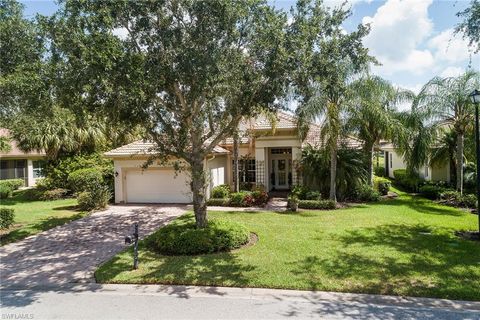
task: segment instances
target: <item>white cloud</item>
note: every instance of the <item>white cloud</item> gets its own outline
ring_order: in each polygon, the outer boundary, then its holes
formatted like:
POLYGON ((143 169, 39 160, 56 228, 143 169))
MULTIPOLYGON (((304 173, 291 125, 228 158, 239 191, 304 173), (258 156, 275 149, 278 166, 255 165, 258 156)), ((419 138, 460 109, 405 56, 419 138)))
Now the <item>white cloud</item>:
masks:
POLYGON ((445 68, 440 74, 440 77, 455 77, 460 75, 465 72, 463 68, 450 66, 450 67, 445 68))
MULTIPOLYGON (((324 0, 323 2, 326 7, 333 8, 338 7, 343 4, 345 0, 324 0)), ((347 7, 350 6, 352 7, 361 2, 370 3, 374 1, 372 0, 347 0, 347 7)))
POLYGON ((404 71, 413 73, 417 75, 423 73, 434 65, 434 57, 429 49, 422 49, 418 47, 431 35, 433 28, 433 24, 428 15, 428 8, 431 4, 433 0, 389 0, 379 8, 373 17, 367 16, 363 17, 363 23, 369 23, 371 26, 371 31, 364 41, 365 45, 370 49, 372 54, 376 57, 383 66, 373 68, 376 72, 386 75, 404 71))
POLYGON ((468 45, 468 41, 464 40, 459 34, 455 35, 453 29, 447 29, 442 32, 428 41, 428 46, 434 50, 435 50, 435 58, 441 61, 452 62, 460 62, 469 59, 471 50, 468 45))

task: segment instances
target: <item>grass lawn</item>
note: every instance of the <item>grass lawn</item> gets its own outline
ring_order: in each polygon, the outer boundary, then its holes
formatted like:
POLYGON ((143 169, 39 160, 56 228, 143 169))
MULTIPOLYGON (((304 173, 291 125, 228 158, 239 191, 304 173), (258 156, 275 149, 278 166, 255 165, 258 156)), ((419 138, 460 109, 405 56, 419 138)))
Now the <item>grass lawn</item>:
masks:
POLYGON ((8 243, 17 241, 29 236, 55 227, 79 218, 85 214, 76 210, 77 199, 66 199, 51 201, 34 201, 28 200, 25 196, 25 191, 20 190, 15 192, 12 198, 0 200, 0 205, 6 207, 15 209, 15 220, 14 224, 10 229, 1 231, 0 236, 0 246, 8 243))
POLYGON ((96 273, 97 281, 105 283, 151 283, 280 288, 434 297, 454 299, 480 300, 480 244, 460 239, 453 234, 454 230, 471 230, 477 228, 477 216, 456 209, 435 204, 428 200, 401 193, 399 198, 378 203, 358 206, 334 211, 307 211, 294 214, 283 214, 271 212, 252 213, 244 212, 210 212, 208 217, 229 219, 243 223, 260 237, 256 245, 228 253, 193 256, 162 256, 149 251, 141 244, 139 270, 131 271, 132 249, 119 254, 99 268, 96 273))

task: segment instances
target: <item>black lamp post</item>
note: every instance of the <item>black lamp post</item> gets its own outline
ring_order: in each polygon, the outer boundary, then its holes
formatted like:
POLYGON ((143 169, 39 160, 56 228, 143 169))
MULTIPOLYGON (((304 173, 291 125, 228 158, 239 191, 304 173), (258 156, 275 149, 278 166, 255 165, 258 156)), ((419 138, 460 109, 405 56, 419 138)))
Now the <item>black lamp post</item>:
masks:
POLYGON ((475 89, 470 95, 471 100, 475 107, 475 127, 476 149, 476 181, 477 203, 477 212, 479 223, 479 237, 480 235, 480 133, 479 114, 480 94, 479 90, 475 89))

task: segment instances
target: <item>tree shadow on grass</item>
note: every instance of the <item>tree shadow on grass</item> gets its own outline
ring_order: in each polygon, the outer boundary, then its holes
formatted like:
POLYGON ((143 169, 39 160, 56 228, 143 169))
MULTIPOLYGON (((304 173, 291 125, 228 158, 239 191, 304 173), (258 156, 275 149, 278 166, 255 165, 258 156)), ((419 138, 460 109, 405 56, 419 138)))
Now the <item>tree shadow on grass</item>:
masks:
POLYGON ((12 231, 0 236, 0 246, 10 243, 18 241, 27 237, 53 228, 64 224, 81 218, 85 216, 85 213, 79 211, 79 213, 66 217, 51 217, 44 219, 32 224, 26 224, 12 231))
MULTIPOLYGON (((139 260, 140 270, 132 270, 133 260, 133 250, 129 249, 103 265, 96 271, 95 276, 98 282, 105 283, 130 283, 180 285, 179 287, 159 287, 158 291, 168 293, 183 298, 189 298, 187 287, 181 287, 183 285, 212 286, 226 286, 245 287, 249 285, 252 279, 246 274, 255 270, 254 266, 242 263, 235 253, 226 252, 191 256, 164 256, 151 251, 143 240, 139 245, 140 255, 139 260)), ((210 293, 222 293, 212 287, 198 288, 210 293)))
POLYGON ((343 245, 344 249, 336 251, 327 257, 316 255, 309 256, 293 265, 292 273, 306 280, 312 289, 325 289, 332 281, 341 284, 335 290, 366 293, 420 296, 454 299, 475 300, 480 300, 480 293, 478 289, 480 282, 480 244, 462 240, 454 237, 450 230, 432 229, 424 225, 383 225, 381 226, 351 231, 348 235, 340 236, 339 240, 343 245), (384 252, 383 256, 377 253, 384 252))

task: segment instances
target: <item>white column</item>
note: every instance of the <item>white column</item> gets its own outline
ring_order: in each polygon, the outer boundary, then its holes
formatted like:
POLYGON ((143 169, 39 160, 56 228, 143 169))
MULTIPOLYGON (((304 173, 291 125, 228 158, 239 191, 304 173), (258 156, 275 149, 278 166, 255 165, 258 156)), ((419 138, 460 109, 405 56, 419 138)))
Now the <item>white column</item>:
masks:
POLYGON ((293 164, 292 173, 292 185, 294 186, 298 184, 302 184, 302 178, 300 175, 298 178, 297 174, 297 170, 296 169, 301 160, 301 148, 297 147, 292 147, 292 166, 293 164))
POLYGON ((31 187, 35 185, 35 180, 33 176, 33 162, 31 159, 27 159, 27 180, 26 184, 27 187, 31 187))

